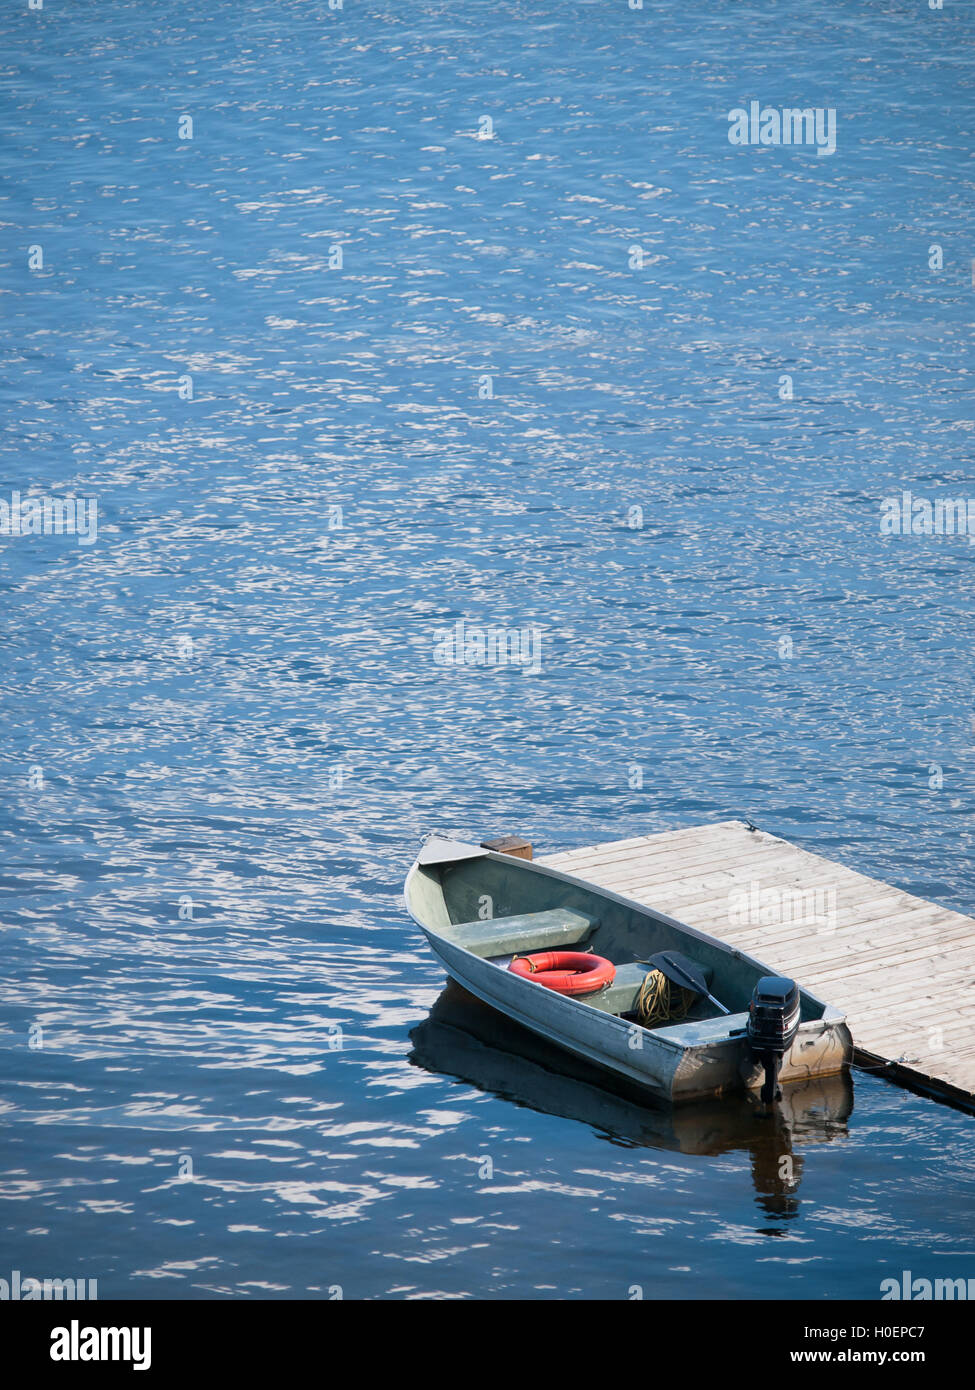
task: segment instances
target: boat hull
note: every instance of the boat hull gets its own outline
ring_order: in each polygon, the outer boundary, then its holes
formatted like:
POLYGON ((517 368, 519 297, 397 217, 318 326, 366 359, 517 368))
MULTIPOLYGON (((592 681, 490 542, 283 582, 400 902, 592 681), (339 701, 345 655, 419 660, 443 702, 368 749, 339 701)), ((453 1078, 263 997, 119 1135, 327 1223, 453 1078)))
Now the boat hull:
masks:
MULTIPOLYGON (((752 1057, 744 1040, 731 1037, 692 1045, 676 1043, 666 1037, 666 1028, 652 1031, 636 1028, 628 1021, 587 1008, 583 1000, 575 1000, 513 976, 424 930, 428 943, 450 977, 474 995, 538 1035, 616 1075, 636 1083, 657 1098, 673 1103, 711 1098, 743 1089, 760 1089, 764 1078, 763 1067, 752 1057), (532 997, 519 998, 518 983, 527 985, 532 997)), ((782 1084, 840 1072, 851 1055, 852 1041, 845 1020, 816 1020, 801 1024, 795 1041, 783 1060, 779 1079, 782 1084)))
POLYGON ((601 1068, 528 1030, 448 978, 429 1014, 410 1031, 410 1062, 434 1074, 447 1075, 540 1112, 577 1120, 635 1146, 710 1155, 750 1151, 754 1173, 769 1180, 763 1191, 782 1192, 781 1156, 792 1151, 793 1143, 816 1144, 843 1138, 853 1106, 852 1082, 846 1070, 784 1086, 780 1103, 771 1110, 762 1104, 757 1091, 745 1091, 681 1105, 659 1102, 644 1088, 601 1068))

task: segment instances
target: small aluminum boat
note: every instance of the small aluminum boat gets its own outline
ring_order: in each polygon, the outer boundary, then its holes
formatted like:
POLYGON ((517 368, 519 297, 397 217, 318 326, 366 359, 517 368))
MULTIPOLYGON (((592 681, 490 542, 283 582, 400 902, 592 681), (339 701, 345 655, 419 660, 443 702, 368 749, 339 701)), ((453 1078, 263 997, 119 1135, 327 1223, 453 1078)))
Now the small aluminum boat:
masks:
POLYGON ((763 1101, 775 1099, 780 1084, 839 1073, 852 1058, 852 1039, 843 1014, 749 956, 644 905, 533 861, 433 836, 421 850, 405 881, 406 906, 450 977, 481 1000, 542 1037, 669 1102, 700 1100, 736 1091, 761 1089, 763 1101), (508 969, 516 956, 569 949, 595 953, 615 965, 614 979, 594 993, 570 996, 508 969), (693 967, 706 986, 680 1021, 640 1022, 647 980, 662 952, 693 967))

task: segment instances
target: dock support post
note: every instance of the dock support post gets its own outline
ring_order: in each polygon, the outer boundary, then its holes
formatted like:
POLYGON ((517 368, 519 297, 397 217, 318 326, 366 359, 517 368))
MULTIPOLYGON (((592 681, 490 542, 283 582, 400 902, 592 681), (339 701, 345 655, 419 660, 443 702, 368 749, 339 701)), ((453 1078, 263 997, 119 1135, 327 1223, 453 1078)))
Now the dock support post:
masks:
POLYGON ((508 835, 480 842, 480 847, 490 850, 529 860, 533 859, 533 848, 531 843, 520 837, 508 835))

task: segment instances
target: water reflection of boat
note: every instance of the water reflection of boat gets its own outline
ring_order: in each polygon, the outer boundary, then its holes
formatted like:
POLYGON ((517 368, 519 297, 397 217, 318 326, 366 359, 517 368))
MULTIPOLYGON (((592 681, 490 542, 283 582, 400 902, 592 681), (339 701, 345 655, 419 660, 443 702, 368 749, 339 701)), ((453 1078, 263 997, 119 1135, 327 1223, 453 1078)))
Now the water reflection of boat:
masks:
POLYGON ((785 1085, 779 1106, 765 1107, 754 1093, 674 1107, 648 1100, 645 1090, 568 1053, 483 1003, 450 980, 426 1019, 413 1029, 411 1062, 429 1071, 447 1074, 530 1108, 589 1124, 606 1140, 621 1146, 650 1148, 713 1156, 744 1150, 750 1154, 753 1180, 759 1204, 770 1216, 789 1217, 798 1211, 796 1196, 804 1163, 800 1148, 842 1137, 853 1106, 853 1083, 846 1072, 785 1085))

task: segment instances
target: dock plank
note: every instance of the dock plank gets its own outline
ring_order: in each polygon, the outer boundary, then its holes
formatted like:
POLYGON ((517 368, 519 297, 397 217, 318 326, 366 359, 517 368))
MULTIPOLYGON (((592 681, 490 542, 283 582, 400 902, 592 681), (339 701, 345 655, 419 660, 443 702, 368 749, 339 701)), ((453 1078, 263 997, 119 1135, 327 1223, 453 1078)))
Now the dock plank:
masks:
POLYGON ((875 1059, 893 1077, 975 1109, 975 919, 920 898, 737 820, 627 838, 542 856, 538 861, 639 901, 725 941, 798 980, 809 991, 846 1012, 860 1059, 875 1059), (796 894, 832 891, 829 922, 808 918, 810 901, 800 902, 796 894), (756 911, 756 903, 766 894, 765 916, 756 911))

